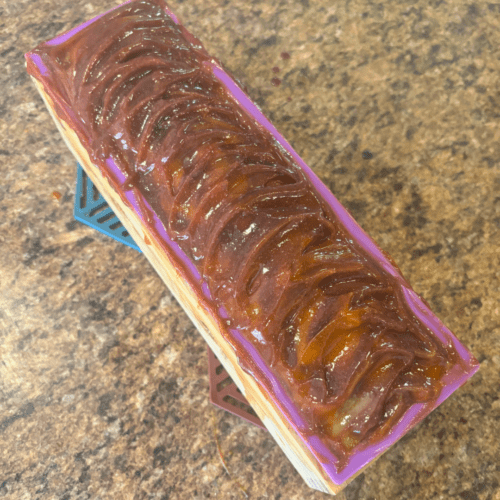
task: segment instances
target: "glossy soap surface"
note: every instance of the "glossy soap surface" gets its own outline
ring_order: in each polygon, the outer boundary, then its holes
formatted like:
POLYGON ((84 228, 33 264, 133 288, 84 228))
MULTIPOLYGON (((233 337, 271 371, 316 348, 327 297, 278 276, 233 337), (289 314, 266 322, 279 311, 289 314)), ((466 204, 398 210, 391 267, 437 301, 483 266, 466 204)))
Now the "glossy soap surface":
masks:
MULTIPOLYGON (((405 299, 399 282, 354 240, 300 167, 271 134, 242 109, 212 71, 211 58, 197 40, 168 15, 159 1, 139 1, 124 5, 58 44, 46 44, 33 51, 56 78, 57 91, 72 112, 81 138, 96 164, 105 170, 106 161, 111 157, 125 176, 121 191, 137 189, 163 223, 170 238, 179 245, 201 275, 199 286, 206 285, 214 309, 228 328, 241 331, 272 369, 298 407, 312 434, 320 435, 339 460, 339 470, 345 466, 353 452, 383 440, 413 404, 433 405, 441 392, 445 375, 461 360, 452 344, 445 345, 414 316, 405 299)), ((153 224, 145 209, 145 223, 153 224)))

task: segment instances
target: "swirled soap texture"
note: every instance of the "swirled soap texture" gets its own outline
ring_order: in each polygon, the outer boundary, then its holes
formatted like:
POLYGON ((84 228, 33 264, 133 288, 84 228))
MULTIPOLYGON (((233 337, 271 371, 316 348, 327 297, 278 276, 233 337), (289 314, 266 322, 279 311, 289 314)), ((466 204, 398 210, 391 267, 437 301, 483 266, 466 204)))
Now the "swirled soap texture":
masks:
POLYGON ((34 52, 58 79, 59 90, 81 127, 80 136, 95 164, 103 166, 110 156, 126 176, 121 190, 138 189, 164 224, 170 238, 182 248, 208 288, 214 311, 225 311, 220 323, 241 331, 253 344, 295 402, 313 434, 319 434, 338 458, 342 468, 353 452, 383 439, 414 403, 432 404, 441 392, 443 376, 460 360, 454 348, 439 341, 414 315, 406 303, 397 279, 356 243, 294 159, 278 144, 273 135, 242 109, 212 71, 211 58, 197 40, 167 14, 161 1, 143 0, 124 5, 60 43, 42 45, 34 52))

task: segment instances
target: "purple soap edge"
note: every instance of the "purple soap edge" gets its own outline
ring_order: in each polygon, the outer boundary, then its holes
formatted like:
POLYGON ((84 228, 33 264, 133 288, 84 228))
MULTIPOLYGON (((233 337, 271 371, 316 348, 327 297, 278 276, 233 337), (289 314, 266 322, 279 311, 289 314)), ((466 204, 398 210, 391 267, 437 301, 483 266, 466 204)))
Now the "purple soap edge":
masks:
POLYGON ((418 319, 445 344, 452 343, 467 368, 464 372, 458 363, 454 366, 443 380, 445 384, 440 395, 432 406, 420 404, 413 405, 407 412, 388 437, 376 444, 354 454, 345 469, 339 473, 321 458, 332 453, 319 448, 321 442, 318 438, 315 446, 310 448, 306 438, 304 438, 310 450, 323 465, 331 479, 338 484, 346 480, 383 452, 430 413, 478 371, 479 365, 471 353, 425 304, 415 291, 410 288, 406 280, 383 253, 371 237, 364 231, 321 180, 304 161, 256 105, 227 72, 213 62, 214 73, 241 106, 263 127, 270 132, 277 141, 293 158, 300 166, 314 186, 326 201, 354 239, 392 275, 398 280, 405 296, 407 304, 418 319))
MULTIPOLYGON (((231 330, 232 334, 250 355, 251 360, 266 377, 268 384, 256 379, 270 394, 275 404, 282 409, 288 422, 301 437, 307 447, 322 465, 329 478, 336 484, 340 485, 382 453, 424 418, 470 378, 479 368, 479 364, 468 350, 458 339, 423 302, 419 296, 410 288, 405 280, 368 234, 361 228, 328 188, 302 159, 233 78, 214 60, 211 60, 212 71, 242 108, 275 138, 279 145, 291 155, 354 239, 392 275, 398 280, 403 289, 407 304, 416 316, 444 343, 452 343, 466 366, 464 371, 457 362, 444 379, 445 384, 438 399, 430 406, 415 404, 408 410, 389 435, 378 443, 354 453, 346 467, 339 474, 335 467, 337 459, 318 436, 305 436, 302 430, 307 425, 300 415, 299 411, 277 378, 267 366, 252 344, 237 330, 231 330)), ((195 266, 176 243, 169 237, 163 224, 149 205, 143 198, 142 203, 152 213, 156 230, 165 242, 183 263, 189 273, 196 282, 201 282, 201 277, 195 266)), ((62 43, 105 15, 131 1, 127 1, 44 43, 51 45, 62 43)), ((33 62, 42 76, 47 77, 49 71, 38 54, 29 52, 24 56, 33 62)), ((131 190, 125 193, 126 198, 143 220, 143 210, 136 198, 137 194, 131 190)), ((110 157, 105 163, 118 181, 124 174, 110 157)), ((181 24, 173 12, 166 6, 165 11, 176 24, 181 24)), ((206 284, 202 283, 202 292, 209 301, 210 297, 206 284)))

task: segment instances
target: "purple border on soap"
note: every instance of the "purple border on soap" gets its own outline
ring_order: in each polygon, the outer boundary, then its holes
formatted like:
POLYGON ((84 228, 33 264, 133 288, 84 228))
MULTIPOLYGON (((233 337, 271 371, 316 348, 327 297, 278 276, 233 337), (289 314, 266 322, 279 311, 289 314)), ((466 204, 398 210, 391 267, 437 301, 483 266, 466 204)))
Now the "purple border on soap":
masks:
MULTIPOLYGON (((440 404, 475 373, 479 367, 471 354, 428 308, 414 291, 409 288, 406 281, 369 236, 360 227, 330 191, 263 114, 236 82, 213 59, 210 63, 213 72, 233 97, 258 123, 272 134, 280 146, 291 155, 355 240, 370 254, 392 275, 399 281, 408 305, 415 315, 445 344, 453 344, 468 369, 464 371, 458 364, 448 373, 444 380, 445 385, 438 399, 431 407, 420 404, 413 405, 387 437, 380 442, 354 454, 341 473, 337 472, 335 465, 337 459, 318 436, 304 435, 304 429, 308 426, 277 378, 268 367, 253 345, 237 330, 231 330, 232 335, 249 354, 250 363, 265 377, 265 381, 256 379, 271 395, 275 404, 283 410, 288 422, 301 436, 307 447, 323 466, 327 474, 335 484, 341 484, 383 452, 440 404)), ((203 282, 199 273, 194 264, 181 249, 168 235, 164 225, 148 203, 134 188, 126 192, 125 196, 130 204, 141 217, 145 218, 141 204, 153 215, 154 226, 157 233, 182 263, 195 281, 201 284, 202 291, 207 300, 211 299, 207 284, 203 282), (139 204, 138 195, 142 198, 139 204)), ((108 13, 130 2, 129 0, 68 31, 45 43, 50 46, 62 43, 108 13)), ((124 182, 125 176, 115 162, 110 158, 106 162, 110 172, 119 184, 124 182)), ((30 58, 43 76, 48 76, 48 69, 37 54, 28 53, 25 58, 30 58)), ((167 6, 164 10, 176 24, 180 24, 179 20, 167 6)), ((227 312, 221 307, 219 313, 222 318, 227 317, 227 312)))
MULTIPOLYGON (((445 344, 451 343, 470 370, 464 372, 458 364, 454 366, 443 380, 445 384, 439 397, 431 407, 420 404, 413 405, 389 435, 378 443, 354 454, 345 468, 340 474, 332 465, 336 459, 319 439, 305 438, 306 444, 310 450, 324 466, 332 480, 338 484, 342 483, 366 465, 374 458, 383 452, 440 404, 459 387, 465 383, 479 368, 470 352, 464 347, 456 337, 432 312, 415 292, 408 287, 405 279, 374 242, 363 230, 320 179, 302 159, 268 119, 263 114, 259 108, 240 87, 229 74, 218 65, 212 62, 214 75, 220 80, 240 105, 244 109, 263 127, 270 132, 277 141, 293 158, 300 166, 311 182, 355 240, 382 265, 384 269, 396 278, 399 282, 408 305, 414 314, 445 344), (332 460, 325 462, 324 458, 329 456, 332 460)), ((290 423, 299 431, 303 424, 303 420, 294 418, 290 423)), ((287 400, 285 405, 288 409, 291 399, 286 395, 280 394, 280 401, 287 400)), ((265 363, 259 363, 261 369, 269 377, 275 378, 265 367, 265 363)), ((239 334, 240 342, 244 341, 243 335, 239 334)), ((258 356, 257 350, 254 355, 258 356)))
MULTIPOLYGON (((57 45, 66 42, 70 38, 87 27, 88 26, 109 13, 129 3, 134 0, 127 0, 121 4, 117 5, 106 11, 87 21, 82 24, 75 27, 69 30, 46 42, 45 43, 50 46, 57 45)), ((167 13, 176 24, 180 24, 179 20, 173 12, 167 7, 165 10, 167 13)))

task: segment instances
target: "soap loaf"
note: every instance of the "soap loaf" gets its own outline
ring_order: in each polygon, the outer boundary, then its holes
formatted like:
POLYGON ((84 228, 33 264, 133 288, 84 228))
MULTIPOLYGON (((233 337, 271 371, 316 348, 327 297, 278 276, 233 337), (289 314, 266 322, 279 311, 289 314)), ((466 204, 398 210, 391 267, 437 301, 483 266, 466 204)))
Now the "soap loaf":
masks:
POLYGON ((133 0, 27 53, 27 67, 71 150, 203 335, 275 439, 311 487, 335 493, 477 371, 478 363, 412 290, 395 265, 361 229, 217 61, 209 55, 198 40, 184 28, 162 0, 133 0))

